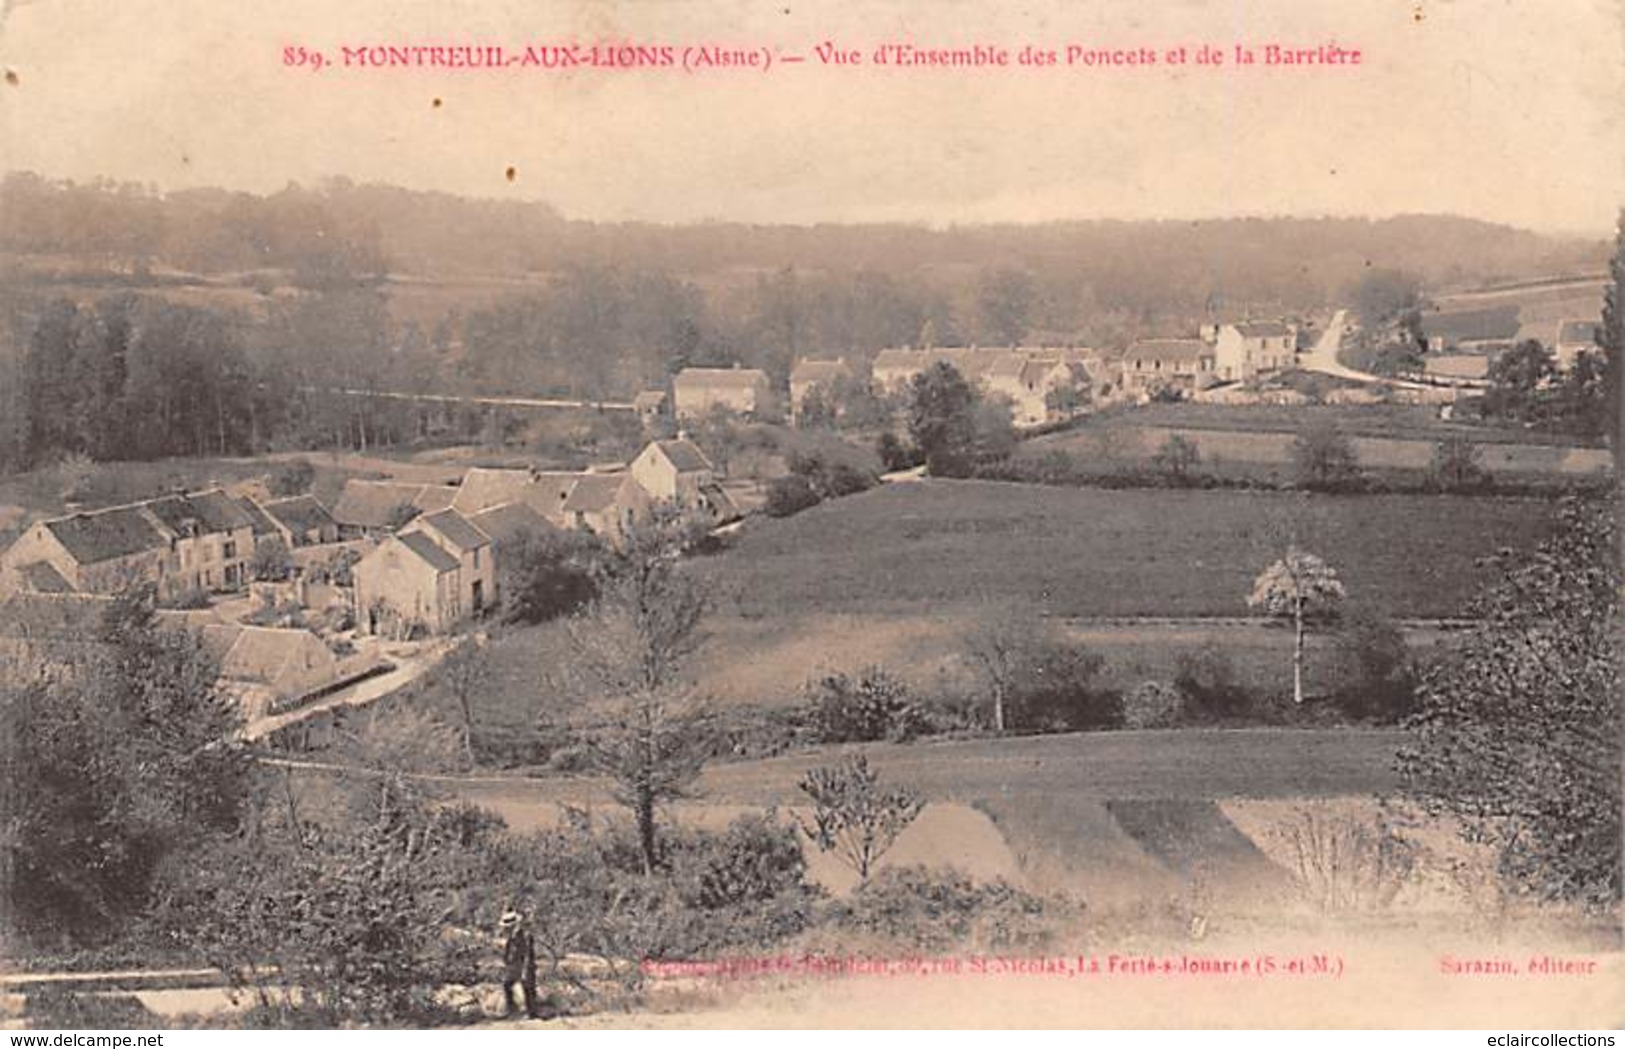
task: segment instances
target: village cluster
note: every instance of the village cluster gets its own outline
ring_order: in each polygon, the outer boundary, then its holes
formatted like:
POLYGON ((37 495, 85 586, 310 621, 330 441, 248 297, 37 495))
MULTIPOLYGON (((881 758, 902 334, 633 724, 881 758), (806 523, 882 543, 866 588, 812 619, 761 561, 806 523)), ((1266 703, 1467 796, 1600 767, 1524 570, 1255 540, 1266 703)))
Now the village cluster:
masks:
POLYGON ((739 516, 705 455, 688 439, 653 440, 627 465, 576 473, 472 467, 454 485, 349 479, 331 508, 309 495, 272 500, 262 480, 183 493, 35 522, 0 557, 0 639, 12 652, 39 640, 81 643, 96 636, 96 622, 114 596, 136 583, 154 587, 170 624, 197 629, 220 662, 222 685, 242 700, 249 725, 363 682, 481 616, 498 601, 498 568, 505 544, 524 534, 583 528, 612 543, 661 504, 718 524, 739 516), (288 571, 284 579, 255 579, 254 560, 270 545, 286 556, 288 571))
MULTIPOLYGON (((331 507, 309 494, 274 499, 263 480, 155 495, 139 503, 78 512, 35 522, 0 555, 0 641, 14 646, 41 632, 69 642, 93 636, 101 609, 134 582, 152 586, 168 619, 198 629, 220 662, 223 685, 240 698, 251 726, 357 687, 408 660, 431 666, 439 644, 496 606, 504 547, 524 536, 582 530, 613 546, 662 506, 715 527, 742 518, 741 505, 687 429, 717 416, 753 420, 781 415, 781 394, 760 368, 689 367, 672 376, 667 389, 641 392, 632 404, 651 440, 630 462, 569 471, 476 466, 436 483, 349 479, 331 507), (271 576, 255 568, 272 546, 284 568, 271 576)), ((1163 399, 1246 403, 1302 396, 1273 380, 1297 367, 1310 332, 1284 320, 1203 325, 1195 337, 1137 339, 1117 354, 1066 346, 887 348, 876 353, 865 374, 843 359, 794 361, 787 383, 789 417, 804 422, 818 402, 833 413, 851 389, 899 405, 916 378, 941 362, 952 366, 988 400, 1008 405, 1012 427, 1031 431, 1107 404, 1163 399)), ((1505 336, 1487 316, 1425 318, 1430 382, 1446 388, 1397 391, 1453 399, 1457 386, 1481 384, 1488 343, 1505 336)), ((1585 326, 1565 321, 1555 346, 1560 364, 1591 334, 1585 326)), ((1369 386, 1332 390, 1333 397, 1378 396, 1369 386)))

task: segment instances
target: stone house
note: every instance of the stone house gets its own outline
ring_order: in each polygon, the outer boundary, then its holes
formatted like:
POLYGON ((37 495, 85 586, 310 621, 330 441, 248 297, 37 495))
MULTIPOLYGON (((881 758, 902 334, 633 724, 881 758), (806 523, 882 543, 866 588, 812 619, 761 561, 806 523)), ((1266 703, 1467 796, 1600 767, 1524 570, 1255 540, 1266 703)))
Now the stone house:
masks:
POLYGON ((729 368, 685 368, 672 378, 672 398, 675 417, 680 420, 700 419, 717 407, 744 417, 761 417, 769 413, 773 403, 772 388, 766 375, 761 369, 729 368))
POLYGON ((839 410, 831 399, 831 394, 853 379, 853 372, 842 357, 834 360, 819 360, 805 359, 795 362, 789 377, 789 389, 792 420, 800 420, 803 405, 808 395, 814 390, 819 390, 828 407, 839 410))
POLYGON ((1296 361, 1296 329, 1279 321, 1228 323, 1219 327, 1213 346, 1218 381, 1249 381, 1257 377, 1293 367, 1296 361))
POLYGON ((457 559, 459 566, 457 577, 458 605, 464 614, 474 616, 482 615, 498 599, 497 588, 496 559, 491 538, 454 510, 422 515, 403 530, 403 534, 423 533, 446 553, 457 559))
POLYGON ((417 633, 445 634, 467 617, 461 601, 460 560, 444 550, 420 530, 386 537, 353 567, 358 630, 368 634, 407 639, 417 633))
POLYGON ((170 598, 189 590, 216 592, 242 589, 248 583, 248 564, 254 549, 253 521, 233 499, 218 489, 193 494, 168 496, 135 504, 64 516, 34 524, 0 556, 0 572, 16 583, 89 593, 112 594, 134 583, 153 583, 161 597, 170 598))
POLYGON ((1150 395, 1164 389, 1175 389, 1187 395, 1217 383, 1215 350, 1199 338, 1155 338, 1137 340, 1128 347, 1121 360, 1121 386, 1130 394, 1150 395))

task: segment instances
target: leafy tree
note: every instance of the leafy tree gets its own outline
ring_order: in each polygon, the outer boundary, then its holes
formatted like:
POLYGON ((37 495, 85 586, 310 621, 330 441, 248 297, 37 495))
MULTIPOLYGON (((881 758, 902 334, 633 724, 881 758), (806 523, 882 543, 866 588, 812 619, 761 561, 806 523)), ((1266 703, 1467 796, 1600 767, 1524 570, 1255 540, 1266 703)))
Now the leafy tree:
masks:
POLYGON ((1362 608, 1349 615, 1337 638, 1335 655, 1338 679, 1342 682, 1335 692, 1335 701, 1351 717, 1372 719, 1380 723, 1392 723, 1407 717, 1414 709, 1417 686, 1417 666, 1402 631, 1394 622, 1362 608))
POLYGON ((1618 621, 1621 574, 1612 502, 1570 500, 1560 505, 1556 532, 1532 551, 1500 557, 1501 577, 1477 597, 1469 610, 1477 624, 1423 674, 1419 711, 1410 723, 1413 738, 1399 759, 1410 793, 1431 811, 1448 813, 1463 821, 1469 838, 1496 846, 1504 881, 1515 890, 1549 900, 1577 901, 1606 908, 1621 899, 1621 672, 1618 621))
POLYGON ((0 742, 6 749, 0 796, 6 833, 0 843, 11 919, 24 932, 93 943, 117 934, 148 906, 161 867, 236 827, 247 795, 250 765, 232 738, 241 725, 240 710, 215 685, 217 668, 193 635, 158 627, 150 589, 119 596, 104 615, 90 650, 79 651, 72 675, 39 675, 0 686, 0 742))
POLYGON ((964 476, 970 472, 976 453, 977 428, 975 410, 978 399, 976 392, 956 369, 946 362, 939 362, 913 378, 908 423, 911 440, 920 449, 929 472, 935 476, 951 477, 964 476))
POLYGON ((1295 474, 1299 485, 1306 488, 1324 490, 1334 490, 1352 485, 1359 477, 1357 458, 1351 441, 1330 423, 1315 422, 1297 433, 1292 448, 1295 474))
POLYGON ((1172 434, 1163 443, 1153 457, 1153 467, 1176 486, 1185 483, 1191 474, 1200 463, 1200 451, 1196 442, 1180 434, 1172 434))
POLYGON ((1293 699, 1300 705, 1304 698, 1303 672, 1304 660, 1304 640, 1307 623, 1334 615, 1346 591, 1334 571, 1321 557, 1290 546, 1284 557, 1267 567, 1257 578, 1248 600, 1249 607, 1260 609, 1269 616, 1291 620, 1294 632, 1293 677, 1293 699))
POLYGON ((867 881, 875 865, 924 808, 924 800, 909 788, 883 788, 878 773, 870 768, 866 756, 858 754, 836 765, 810 769, 799 785, 813 804, 812 823, 802 822, 804 832, 823 852, 831 852, 857 874, 860 884, 867 881))
POLYGON ((1482 449, 1465 437, 1451 436, 1440 441, 1435 445, 1428 475, 1438 487, 1446 491, 1470 491, 1485 488, 1492 478, 1483 464, 1482 449))
POLYGON ((1417 277, 1392 269, 1375 269, 1365 273, 1354 286, 1353 295, 1356 312, 1362 327, 1369 332, 1374 332, 1409 311, 1415 310, 1421 303, 1421 287, 1417 277))
POLYGON ((1105 663, 1100 657, 1058 637, 1049 625, 1020 609, 989 610, 965 640, 966 654, 992 701, 993 730, 1066 731, 1116 726, 1121 720, 1120 698, 1097 688, 1094 682, 1105 663))
POLYGON ((579 531, 561 532, 551 529, 540 531, 526 529, 505 538, 498 553, 499 588, 504 606, 504 618, 511 623, 541 623, 571 615, 588 606, 599 595, 596 567, 603 555, 598 539, 579 531))
POLYGON ((822 743, 866 742, 884 740, 907 740, 922 729, 920 712, 907 686, 878 667, 866 667, 854 677, 844 673, 830 673, 809 684, 805 702, 806 720, 815 738, 822 743))
POLYGON ((292 578, 295 568, 287 543, 279 536, 271 536, 256 543, 253 555, 249 563, 250 572, 255 580, 263 582, 279 582, 292 578))
POLYGON ((1035 296, 1032 276, 1023 270, 1005 268, 983 275, 977 297, 978 313, 982 330, 989 342, 1000 345, 1019 345, 1025 338, 1030 325, 1035 296))
POLYGON ((890 472, 905 470, 920 465, 920 460, 915 450, 909 447, 892 431, 888 430, 881 433, 876 442, 876 452, 882 463, 884 469, 890 472))
POLYGON ((803 475, 793 473, 773 480, 768 486, 764 510, 771 517, 788 517, 817 505, 822 500, 811 481, 803 475))
POLYGON ((1622 371, 1625 367, 1625 209, 1617 220, 1616 249, 1610 261, 1611 280, 1606 289, 1601 324, 1597 334, 1597 342, 1602 359, 1600 363, 1603 374, 1603 402, 1595 417, 1596 432, 1613 434, 1616 451, 1621 447, 1619 440, 1625 426, 1625 407, 1621 401, 1622 371))
POLYGON ((1526 340, 1495 358, 1490 365, 1487 377, 1490 385, 1484 396, 1485 413, 1521 421, 1534 422, 1542 418, 1543 400, 1542 392, 1557 374, 1555 358, 1550 350, 1537 340, 1526 340))

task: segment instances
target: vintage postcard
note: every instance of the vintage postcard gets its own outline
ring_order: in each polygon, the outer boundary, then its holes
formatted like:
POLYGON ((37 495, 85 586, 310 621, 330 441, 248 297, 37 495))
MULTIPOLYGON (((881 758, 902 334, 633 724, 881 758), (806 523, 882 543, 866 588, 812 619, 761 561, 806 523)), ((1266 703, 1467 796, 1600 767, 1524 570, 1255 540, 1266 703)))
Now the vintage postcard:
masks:
POLYGON ((40 1029, 884 1027, 1602 1029, 1623 1022, 1618 452, 1625 251, 1625 16, 1615 0, 1031 0, 606 0, 211 3, 200 0, 3 0, 0 22, 0 739, 4 744, 0 982, 7 1026, 40 1029))

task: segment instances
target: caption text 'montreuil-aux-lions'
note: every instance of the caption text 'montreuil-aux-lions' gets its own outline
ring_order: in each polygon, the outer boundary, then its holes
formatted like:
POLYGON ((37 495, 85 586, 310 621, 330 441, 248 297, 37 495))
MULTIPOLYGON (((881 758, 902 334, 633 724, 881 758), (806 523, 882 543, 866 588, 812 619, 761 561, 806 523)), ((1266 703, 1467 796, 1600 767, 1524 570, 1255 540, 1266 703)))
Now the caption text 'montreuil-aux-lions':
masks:
POLYGON ((310 71, 412 69, 511 71, 604 71, 669 70, 693 73, 724 71, 767 71, 802 66, 882 70, 1025 70, 1198 69, 1355 68, 1365 64, 1364 51, 1334 42, 1306 45, 1275 41, 1096 44, 1076 42, 1011 44, 983 42, 939 46, 912 41, 857 45, 826 40, 805 49, 733 42, 687 43, 592 43, 572 42, 525 44, 430 42, 352 42, 335 46, 283 45, 281 52, 283 66, 310 71))

